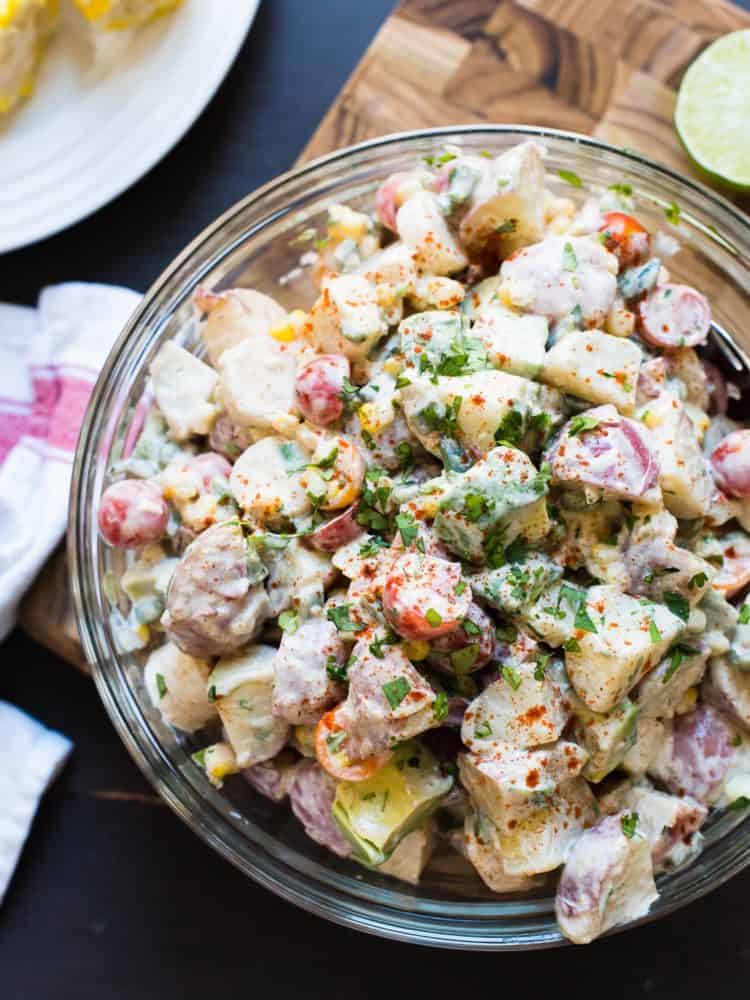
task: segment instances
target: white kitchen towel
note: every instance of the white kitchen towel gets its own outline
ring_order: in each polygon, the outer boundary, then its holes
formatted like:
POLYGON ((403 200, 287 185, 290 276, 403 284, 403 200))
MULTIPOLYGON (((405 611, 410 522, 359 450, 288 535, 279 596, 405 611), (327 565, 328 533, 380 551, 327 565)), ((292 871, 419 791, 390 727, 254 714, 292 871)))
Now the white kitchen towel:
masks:
POLYGON ((46 728, 11 705, 0 701, 0 830, 0 904, 3 899, 29 831, 41 797, 59 773, 72 749, 72 743, 60 734, 46 728))
POLYGON ((94 382, 115 338, 138 303, 139 294, 124 288, 82 283, 69 283, 45 288, 35 309, 0 303, 0 640, 12 629, 21 597, 61 538, 66 527, 71 467, 78 433, 94 382))

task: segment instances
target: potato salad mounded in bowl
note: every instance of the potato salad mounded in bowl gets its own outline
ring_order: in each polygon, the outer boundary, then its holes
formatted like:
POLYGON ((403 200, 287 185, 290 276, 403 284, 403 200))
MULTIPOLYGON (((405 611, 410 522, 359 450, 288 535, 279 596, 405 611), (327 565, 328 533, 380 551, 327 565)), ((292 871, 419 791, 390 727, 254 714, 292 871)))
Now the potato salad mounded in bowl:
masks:
POLYGON ((214 785, 245 779, 260 795, 288 804, 310 838, 336 855, 416 885, 437 846, 463 855, 492 893, 531 893, 555 872, 560 932, 578 944, 646 914, 658 895, 654 877, 689 863, 701 852, 702 828, 717 810, 750 805, 750 604, 750 432, 726 415, 735 389, 699 351, 711 332, 711 306, 700 290, 673 281, 664 262, 676 240, 642 226, 627 179, 578 203, 548 190, 542 146, 528 141, 497 157, 450 148, 382 181, 370 215, 332 203, 325 232, 304 231, 310 249, 302 257, 318 295, 290 312, 269 296, 248 288, 197 290, 202 358, 167 340, 154 357, 137 427, 100 500, 98 527, 107 544, 127 550, 109 624, 122 651, 142 651, 145 687, 164 722, 199 742, 193 760, 214 785))

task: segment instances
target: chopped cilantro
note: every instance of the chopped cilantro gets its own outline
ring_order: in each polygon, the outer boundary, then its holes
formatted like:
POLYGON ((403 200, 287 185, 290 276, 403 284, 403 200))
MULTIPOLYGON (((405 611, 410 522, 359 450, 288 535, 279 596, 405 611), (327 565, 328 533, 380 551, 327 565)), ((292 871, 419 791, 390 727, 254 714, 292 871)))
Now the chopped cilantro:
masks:
POLYGON ((639 818, 638 813, 634 812, 621 817, 621 826, 623 834, 630 840, 634 837, 638 823, 639 818))
POLYGON ((662 640, 662 636, 660 631, 656 623, 652 618, 649 623, 649 629, 650 639, 652 644, 656 644, 662 640))
POLYGON ((485 739, 492 735, 492 729, 489 721, 485 721, 479 725, 475 726, 474 732, 474 736, 479 739, 485 739))
POLYGON ((481 629, 474 622, 467 618, 462 621, 462 628, 466 635, 473 636, 477 636, 481 634, 481 629))
POLYGON ((479 493, 466 493, 464 501, 463 513, 467 520, 473 523, 479 520, 482 515, 487 511, 489 505, 486 497, 479 493))
POLYGON ((746 603, 741 606, 739 610, 738 620, 738 624, 743 625, 750 623, 750 605, 746 603))
POLYGON ((447 407, 440 407, 433 400, 417 414, 429 430, 436 431, 449 437, 453 437, 457 429, 457 418, 463 399, 459 396, 455 396, 447 407))
POLYGON ((568 427, 568 436, 572 436, 581 435, 598 427, 601 422, 597 419, 583 415, 579 415, 572 418, 568 427))
POLYGON ((205 758, 207 747, 195 752, 191 755, 191 759, 201 768, 205 768, 205 758))
POLYGON ((586 605, 585 596, 581 598, 576 611, 574 622, 574 628, 596 634, 598 631, 596 626, 589 614, 586 605))
POLYGON ((433 627, 437 627, 442 624, 442 616, 433 608, 428 608, 424 616, 427 623, 433 627))
POLYGON ((429 155, 422 157, 425 164, 430 167, 441 166, 450 161, 456 158, 456 154, 446 152, 439 155, 429 155))
POLYGON ((520 410, 510 409, 505 415, 495 432, 494 436, 496 443, 505 443, 516 447, 522 439, 524 434, 524 417, 520 410))
POLYGON ((413 451, 409 441, 401 441, 395 446, 394 451, 399 460, 402 471, 408 469, 413 465, 413 451))
POLYGON ((632 187, 630 183, 620 182, 610 185, 608 189, 622 195, 628 196, 632 196, 632 187))
POLYGON ((390 632, 373 641, 369 645, 369 649, 371 653, 379 659, 383 659, 385 654, 384 653, 383 647, 387 645, 393 645, 399 642, 399 638, 390 632))
POLYGON ((164 677, 161 673, 157 673, 155 677, 157 689, 158 694, 160 699, 164 697, 168 690, 164 677))
POLYGON ((361 400, 360 393, 360 387, 352 383, 346 376, 343 380, 342 387, 340 394, 340 398, 346 407, 351 408, 359 404, 361 400))
POLYGON ((579 643, 576 639, 571 637, 563 643, 563 647, 566 651, 573 652, 580 652, 581 648, 579 643))
POLYGON ((506 561, 512 563, 518 563, 523 561, 527 555, 527 544, 520 536, 506 547, 504 553, 506 561))
POLYGON ((543 462, 540 468, 531 484, 533 491, 541 495, 547 493, 549 482, 552 474, 551 465, 547 462, 543 462))
POLYGON ((565 182, 577 188, 582 188, 582 181, 579 175, 572 171, 562 169, 558 169, 558 176, 565 182))
POLYGON ((347 737, 347 733, 343 730, 341 730, 334 734, 330 734, 326 736, 326 744, 329 751, 333 754, 337 752, 347 737))
POLYGON ((414 516, 411 512, 407 511, 395 516, 395 522, 402 539, 405 547, 407 547, 418 537, 419 529, 417 522, 414 516))
POLYGON ((707 573, 701 572, 694 575, 689 581, 688 586, 690 590, 703 588, 708 581, 707 573))
POLYGON ((572 245, 570 242, 566 242, 563 247, 563 269, 570 272, 576 271, 578 266, 578 261, 572 245))
POLYGON ((399 374, 396 380, 396 388, 399 389, 407 387, 411 384, 411 380, 407 377, 405 375, 399 374))
POLYGON ((449 701, 446 693, 442 691, 437 693, 433 705, 433 717, 436 722, 442 722, 448 717, 449 711, 449 701))
POLYGON ((686 598, 674 592, 665 591, 663 595, 664 602, 671 612, 685 622, 688 621, 690 614, 690 606, 686 598))
POLYGON ((378 536, 374 536, 361 546, 360 545, 359 552, 360 557, 365 558, 376 556, 379 551, 384 548, 388 548, 388 543, 378 536))
POLYGON ((290 635, 292 635, 299 629, 299 615, 297 610, 290 609, 281 613, 278 618, 277 623, 280 629, 290 635))
POLYGON ((208 690, 208 697, 209 701, 214 702, 217 700, 217 693, 215 685, 211 685, 208 690))
POLYGON ((664 210, 665 215, 668 221, 673 225, 678 225, 680 221, 681 211, 676 202, 672 201, 664 210))
POLYGON ((741 796, 736 799, 730 804, 730 808, 734 810, 741 810, 750 806, 750 798, 745 796, 741 796))
POLYGON ((407 678, 401 676, 387 682, 382 685, 383 692, 391 708, 396 709, 411 691, 411 686, 407 678))
POLYGON ((466 580, 460 579, 454 590, 455 595, 459 596, 466 590, 467 584, 466 580))
POLYGON ((513 667, 507 664, 502 667, 501 672, 503 678, 510 686, 513 690, 517 690, 520 686, 522 682, 522 678, 518 671, 513 667))
POLYGON ((364 630, 366 626, 362 624, 352 621, 349 614, 349 605, 343 604, 330 607, 327 612, 327 618, 334 623, 339 632, 359 632, 364 630))
POLYGON ((534 678, 538 681, 544 681, 546 674, 546 670, 552 654, 540 654, 537 659, 534 674, 534 678))

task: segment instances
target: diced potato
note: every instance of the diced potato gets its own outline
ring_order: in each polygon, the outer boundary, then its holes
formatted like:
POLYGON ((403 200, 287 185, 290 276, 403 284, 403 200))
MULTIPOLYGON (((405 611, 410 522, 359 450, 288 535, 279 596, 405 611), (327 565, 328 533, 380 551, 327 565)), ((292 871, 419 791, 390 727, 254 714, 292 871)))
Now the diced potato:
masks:
POLYGON ((259 338, 253 337, 223 352, 218 364, 219 374, 218 396, 234 422, 240 428, 256 432, 290 432, 298 422, 295 400, 296 359, 292 350, 269 337, 259 338))
POLYGON ((596 712, 606 713, 613 709, 644 676, 663 658, 667 650, 684 630, 684 622, 664 606, 648 602, 644 603, 609 586, 590 587, 586 600, 579 605, 572 634, 578 647, 566 650, 566 670, 577 693, 589 708, 596 712))
POLYGON ((435 275, 449 275, 461 270, 467 266, 468 260, 451 232, 443 215, 437 197, 432 193, 425 191, 419 191, 406 201, 398 211, 396 220, 399 237, 410 250, 417 267, 420 271, 435 275))
POLYGON ((219 659, 207 681, 209 697, 213 698, 227 737, 234 751, 238 767, 245 768, 275 756, 285 744, 289 731, 289 723, 275 717, 272 712, 272 704, 274 681, 274 663, 277 651, 273 646, 251 645, 244 652, 219 659))
POLYGON ((586 591, 564 581, 558 581, 547 587, 534 603, 521 609, 519 617, 522 622, 528 625, 534 634, 553 647, 559 647, 572 635, 576 611, 581 599, 585 597, 586 591))
POLYGON ((623 414, 631 414, 635 407, 636 390, 642 355, 641 349, 632 341, 594 330, 588 330, 573 333, 554 344, 547 353, 544 367, 541 376, 542 380, 564 391, 596 403, 613 403, 623 414))
POLYGON ((498 447, 464 473, 451 479, 439 504, 433 527, 439 538, 463 559, 478 563, 485 561, 492 565, 498 565, 504 561, 502 551, 518 537, 530 542, 540 541, 550 529, 546 502, 547 484, 524 453, 515 448, 498 447))
POLYGON ((378 867, 378 871, 414 885, 419 883, 422 873, 426 867, 434 850, 436 841, 435 829, 433 820, 428 820, 423 826, 413 831, 402 840, 388 859, 378 867))
POLYGON ((159 711, 167 723, 183 731, 192 732, 201 729, 216 716, 216 707, 209 699, 206 692, 206 682, 211 670, 210 660, 197 658, 184 653, 169 641, 162 646, 150 653, 144 672, 144 685, 152 703, 159 711))
POLYGON ((239 769, 234 751, 228 743, 218 742, 193 755, 193 760, 203 768, 211 784, 220 789, 223 785, 223 781, 225 777, 238 773, 239 769))
POLYGON ((500 371, 486 370, 467 376, 441 377, 437 386, 425 378, 413 379, 412 384, 401 390, 402 403, 409 427, 427 450, 439 455, 441 441, 447 436, 442 417, 454 410, 455 438, 478 455, 487 455, 500 439, 522 445, 527 433, 537 441, 564 419, 564 402, 561 394, 555 390, 519 376, 500 371))
POLYGON ((640 417, 648 429, 657 452, 660 466, 660 481, 666 506, 677 518, 693 518, 705 516, 710 511, 713 485, 707 463, 703 456, 694 425, 680 400, 669 392, 664 391, 655 399, 649 400, 640 417))
POLYGON ((297 444, 276 437, 266 437, 249 447, 234 464, 230 478, 230 488, 242 510, 248 515, 261 523, 278 524, 301 516, 310 511, 312 506, 301 480, 303 474, 292 471, 303 467, 309 459, 297 444))
POLYGON ((497 828, 499 845, 505 872, 510 875, 529 876, 553 870, 562 864, 571 845, 596 815, 595 801, 586 780, 578 776, 587 758, 586 752, 575 744, 561 741, 549 747, 533 751, 500 746, 493 756, 463 754, 459 755, 459 773, 475 807, 487 816, 497 828))
POLYGON ((213 398, 218 376, 214 370, 189 352, 172 341, 166 341, 151 363, 150 370, 155 398, 160 410, 166 419, 172 436, 178 440, 184 440, 195 434, 203 435, 208 434, 218 413, 218 408, 213 398))
POLYGON ((299 539, 291 539, 286 547, 265 555, 269 568, 269 574, 266 584, 272 615, 276 615, 287 608, 294 607, 302 611, 322 605, 325 597, 325 588, 333 582, 336 572, 328 555, 308 548, 299 539))
POLYGON ((506 870, 500 843, 499 832, 493 823, 482 813, 471 811, 466 817, 462 836, 461 851, 472 864, 483 881, 494 893, 506 893, 527 891, 535 886, 535 879, 525 876, 510 875, 506 870))
POLYGON ((310 335, 313 343, 322 353, 341 354, 353 361, 365 358, 378 340, 386 334, 387 327, 378 303, 375 286, 360 275, 350 274, 326 278, 323 282, 321 294, 310 312, 310 335))
POLYGON ((533 663, 524 663, 514 667, 508 667, 508 673, 490 685, 470 703, 464 715, 461 733, 463 743, 473 752, 491 752, 493 746, 500 741, 520 747, 534 747, 556 742, 570 717, 569 704, 563 690, 550 678, 543 675, 537 676, 538 666, 533 663))
POLYGON ((460 229, 461 242, 473 251, 479 250, 487 244, 500 243, 503 254, 507 255, 517 248, 541 240, 544 228, 544 169, 541 146, 532 142, 525 142, 487 163, 473 192, 469 210, 463 218, 460 229))
POLYGON ((207 310, 209 316, 199 330, 209 358, 213 365, 217 365, 223 353, 247 340, 254 340, 266 343, 266 339, 271 330, 284 324, 287 315, 285 310, 271 297, 251 289, 233 289, 220 294, 199 292, 199 305, 207 310))
POLYGON ((538 377, 545 363, 548 332, 548 322, 544 317, 520 314, 497 301, 487 305, 480 310, 472 328, 472 336, 480 340, 486 348, 488 359, 496 368, 530 379, 538 377))

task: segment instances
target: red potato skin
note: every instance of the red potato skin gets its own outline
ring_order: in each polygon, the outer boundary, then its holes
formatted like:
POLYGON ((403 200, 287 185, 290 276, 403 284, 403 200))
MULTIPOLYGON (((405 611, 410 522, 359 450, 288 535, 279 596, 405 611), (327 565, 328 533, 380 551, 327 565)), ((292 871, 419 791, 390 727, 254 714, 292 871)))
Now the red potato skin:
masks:
POLYGON ((398 210, 397 193, 401 184, 409 178, 409 174, 405 172, 398 172, 389 176, 380 186, 375 195, 375 208, 378 219, 384 226, 393 232, 397 233, 396 217, 398 210))
POLYGON ((479 629, 479 634, 466 630, 463 626, 452 632, 433 641, 429 658, 430 663, 440 669, 455 674, 455 669, 451 663, 450 654, 468 646, 477 645, 477 658, 468 672, 474 672, 487 665, 494 656, 496 641, 494 623, 479 605, 472 603, 465 618, 479 629))
POLYGON ((155 484, 145 480, 124 479, 111 485, 102 495, 98 517, 99 532, 107 543, 117 548, 136 548, 160 540, 165 532, 169 516, 169 508, 160 490, 155 484))
POLYGON ((711 325, 711 313, 708 301, 701 293, 689 286, 668 283, 656 287, 637 303, 636 310, 639 333, 644 341, 652 346, 667 350, 685 347, 694 347, 705 342, 711 325))
POLYGON ((295 388, 297 403, 303 416, 312 423, 318 426, 327 426, 340 418, 344 408, 342 393, 344 381, 351 374, 348 359, 335 355, 321 355, 308 362, 297 372, 295 388))
POLYGON ((323 552, 332 553, 357 538, 363 533, 363 529, 356 521, 358 505, 355 503, 341 514, 315 529, 310 536, 310 544, 316 549, 323 552))
POLYGON ((730 433, 717 445, 710 457, 711 467, 717 484, 723 492, 729 496, 742 499, 750 497, 750 429, 740 429, 730 433))
POLYGON ((650 236, 648 230, 632 216, 619 212, 610 212, 602 216, 602 224, 599 231, 604 234, 604 246, 619 259, 620 271, 639 263, 647 258, 650 250, 650 236))
POLYGON ((232 470, 232 465, 225 457, 216 452, 207 452, 197 456, 188 463, 190 467, 198 476, 203 492, 209 491, 213 478, 228 479, 232 470))

